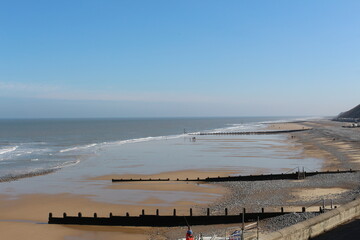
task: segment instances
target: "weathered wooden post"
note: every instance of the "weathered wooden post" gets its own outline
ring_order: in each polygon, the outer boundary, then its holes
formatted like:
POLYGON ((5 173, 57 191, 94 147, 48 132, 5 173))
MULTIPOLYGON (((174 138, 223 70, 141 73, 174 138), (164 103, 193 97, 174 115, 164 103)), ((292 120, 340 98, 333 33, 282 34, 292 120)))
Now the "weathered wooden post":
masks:
POLYGON ((159 216, 159 209, 156 209, 156 216, 159 216))
POLYGON ((82 217, 82 213, 80 211, 78 214, 79 219, 80 218, 82 217))
POLYGON ((193 215, 192 208, 190 208, 190 216, 192 216, 193 215))
POLYGON ((126 213, 126 217, 129 217, 129 213, 127 211, 126 213))
POLYGON ((245 208, 243 208, 242 219, 242 228, 241 239, 244 239, 245 223, 245 212, 246 212, 245 208))
POLYGON ((112 212, 110 212, 109 217, 112 218, 113 216, 112 212))
POLYGON ((210 210, 211 209, 207 208, 207 216, 210 216, 210 210))
POLYGON ((303 168, 303 179, 307 178, 306 177, 306 173, 304 167, 303 168))
POLYGON ((306 212, 306 208, 304 207, 302 207, 302 212, 306 212))
POLYGON ((229 209, 225 208, 225 216, 229 215, 228 214, 228 210, 229 209))
POLYGON ((97 213, 94 213, 94 218, 97 218, 97 213))
POLYGON ((142 214, 144 217, 145 213, 145 210, 143 208, 142 210, 142 214))
POLYGON ((64 211, 63 216, 64 219, 65 217, 66 219, 67 215, 64 211))
POLYGON ((262 207, 261 212, 264 213, 264 208, 263 209, 262 207))
POLYGON ((259 240, 259 217, 257 217, 257 240, 259 240))
POLYGON ((284 208, 282 206, 281 208, 281 213, 285 212, 284 211, 284 208))
POLYGON ((176 209, 174 209, 173 212, 173 216, 176 216, 176 209))
POLYGON ((298 173, 297 171, 298 175, 297 173, 298 177, 298 181, 300 178, 300 167, 298 167, 298 173))

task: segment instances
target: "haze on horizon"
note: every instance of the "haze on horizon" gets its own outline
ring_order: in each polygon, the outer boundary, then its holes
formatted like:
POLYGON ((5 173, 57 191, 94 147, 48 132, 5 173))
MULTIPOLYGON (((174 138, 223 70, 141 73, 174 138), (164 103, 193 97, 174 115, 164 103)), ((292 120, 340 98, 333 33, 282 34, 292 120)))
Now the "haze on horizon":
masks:
POLYGON ((37 0, 32 1, 4 0, 0 5, 0 118, 87 117, 167 117, 190 116, 302 116, 306 115, 327 116, 336 115, 359 104, 360 75, 360 1, 320 0, 291 1, 281 0, 208 1, 124 0, 120 1, 70 0, 55 1, 37 0))

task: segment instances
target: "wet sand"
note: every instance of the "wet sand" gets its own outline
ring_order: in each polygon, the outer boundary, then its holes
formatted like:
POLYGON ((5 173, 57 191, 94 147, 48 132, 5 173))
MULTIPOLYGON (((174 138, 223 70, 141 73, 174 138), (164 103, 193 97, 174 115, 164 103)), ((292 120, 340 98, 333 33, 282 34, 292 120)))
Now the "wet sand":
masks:
MULTIPOLYGON (((152 196, 131 204, 116 204, 93 201, 87 195, 65 194, 32 194, 16 196, 10 196, 3 193, 0 197, 0 230, 5 239, 69 239, 73 240, 94 239, 150 239, 163 239, 165 235, 171 239, 185 231, 182 227, 169 229, 159 228, 104 227, 90 226, 72 226, 50 225, 46 224, 48 213, 52 212, 55 216, 60 216, 65 211, 70 215, 76 215, 80 210, 84 216, 92 216, 95 211, 100 216, 107 216, 111 212, 115 215, 123 215, 128 212, 132 215, 139 215, 143 206, 146 206, 146 211, 155 212, 157 208, 161 208, 160 214, 171 214, 172 209, 176 208, 179 214, 187 214, 189 208, 195 206, 195 210, 199 213, 208 206, 217 201, 223 201, 222 196, 228 196, 230 189, 218 184, 204 184, 171 182, 149 183, 111 183, 111 178, 169 178, 173 179, 180 178, 188 178, 215 176, 226 176, 239 173, 238 169, 233 170, 226 168, 216 170, 212 169, 207 171, 190 170, 166 172, 150 175, 131 174, 127 175, 105 175, 84 179, 84 182, 89 181, 102 183, 105 187, 114 190, 139 190, 155 192, 175 192, 184 193, 184 198, 164 202, 160 199, 152 196), (195 193, 200 194, 201 203, 188 200, 186 196, 195 193)), ((360 163, 360 154, 356 147, 360 142, 349 141, 346 133, 337 134, 341 125, 327 121, 319 122, 314 121, 299 123, 278 123, 267 126, 271 130, 287 130, 309 128, 313 128, 313 130, 291 134, 287 134, 286 147, 280 147, 282 152, 293 151, 300 151, 302 157, 310 157, 323 160, 322 170, 333 170, 339 168, 343 169, 349 166, 357 170, 360 163)), ((310 195, 319 197, 329 194, 341 193, 342 188, 334 186, 334 188, 320 188, 293 189, 296 198, 306 198, 310 195)), ((246 139, 223 139, 209 138, 208 141, 229 142, 241 144, 242 141, 251 141, 246 139)), ((206 227, 196 227, 197 232, 205 232, 212 228, 225 229, 231 225, 206 227)), ((262 168, 253 168, 253 174, 267 173, 270 169, 262 168)), ((234 147, 222 146, 223 151, 230 150, 234 147)), ((240 157, 252 157, 245 155, 240 157)), ((275 203, 273 207, 278 207, 275 203)))
MULTIPOLYGON (((220 186, 202 184, 179 182, 154 183, 142 182, 123 184, 111 183, 111 179, 117 177, 140 177, 144 175, 105 175, 90 180, 108 181, 108 187, 114 189, 138 189, 146 191, 179 191, 184 194, 184 198, 175 201, 165 202, 155 197, 150 197, 143 201, 135 202, 127 205, 96 202, 85 196, 70 194, 58 194, 54 195, 42 194, 35 194, 23 195, 15 198, 7 195, 0 195, 0 229, 2 237, 6 239, 51 239, 69 239, 80 240, 87 239, 94 240, 103 239, 107 240, 118 239, 149 239, 149 235, 152 235, 154 231, 159 231, 152 228, 126 227, 77 226, 47 225, 47 217, 50 212, 55 216, 62 216, 63 212, 75 216, 80 212, 85 216, 92 216, 96 212, 99 217, 109 216, 110 212, 115 215, 124 215, 128 213, 132 216, 141 214, 142 209, 146 206, 146 213, 155 213, 160 208, 160 215, 172 215, 173 208, 176 208, 178 214, 188 214, 191 207, 202 205, 196 202, 190 201, 185 195, 195 193, 202 194, 203 198, 204 206, 211 201, 224 194, 227 190, 220 186)), ((149 176, 158 178, 166 176, 174 179, 187 177, 198 176, 212 176, 214 172, 180 171, 174 171, 149 176)), ((221 176, 227 176, 233 172, 230 171, 215 173, 221 176)), ((195 210, 194 214, 200 213, 195 210)))
MULTIPOLYGON (((32 195, 22 196, 17 199, 10 199, 6 196, 0 196, 0 207, 1 217, 0 224, 1 238, 4 239, 69 239, 119 239, 119 235, 123 239, 147 239, 147 235, 148 229, 144 228, 105 227, 83 226, 48 225, 46 216, 51 212, 56 216, 61 216, 64 210, 70 215, 77 215, 77 211, 81 211, 84 216, 92 216, 95 209, 99 216, 108 216, 109 212, 122 213, 130 209, 126 206, 121 206, 113 204, 103 204, 94 202, 87 199, 85 197, 62 194, 60 195, 32 195)), ((132 205, 131 209, 141 211, 132 205)))
POLYGON ((360 129, 358 128, 347 129, 342 127, 345 123, 323 120, 321 121, 314 121, 304 122, 303 124, 308 127, 313 128, 313 130, 301 134, 297 133, 293 134, 294 140, 304 148, 304 157, 310 156, 311 157, 320 157, 324 159, 322 170, 353 169, 360 169, 360 129))

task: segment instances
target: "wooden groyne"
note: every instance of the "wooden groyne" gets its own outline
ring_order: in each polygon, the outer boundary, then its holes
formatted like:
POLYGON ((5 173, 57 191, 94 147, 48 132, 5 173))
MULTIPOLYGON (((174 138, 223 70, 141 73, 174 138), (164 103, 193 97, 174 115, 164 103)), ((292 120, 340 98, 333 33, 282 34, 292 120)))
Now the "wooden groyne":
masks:
MULTIPOLYGON (((257 181, 280 180, 293 180, 304 179, 311 176, 329 174, 352 173, 357 172, 357 170, 349 170, 325 171, 305 172, 307 171, 288 173, 257 175, 235 176, 219 177, 221 176, 215 177, 200 178, 188 179, 190 178, 171 180, 174 181, 186 181, 209 182, 216 182, 239 181, 257 181)), ((151 179, 153 178, 145 179, 140 178, 136 179, 130 178, 132 179, 112 179, 112 182, 127 182, 150 181, 170 181, 170 178, 162 179, 151 179)))
POLYGON ((285 173, 278 174, 258 175, 239 176, 217 177, 210 177, 203 179, 200 180, 196 179, 189 179, 186 181, 194 181, 215 182, 237 181, 257 181, 278 180, 295 180, 304 179, 307 177, 318 175, 330 174, 351 173, 355 172, 357 171, 351 169, 349 170, 341 171, 339 170, 335 171, 309 172, 303 171, 305 172, 285 173))
POLYGON ((140 181, 144 182, 155 181, 170 181, 170 178, 163 179, 159 178, 137 178, 139 179, 133 178, 135 179, 132 178, 128 179, 112 179, 112 182, 129 182, 140 181))
MULTIPOLYGON (((108 217, 98 217, 96 213, 91 217, 85 217, 80 213, 76 216, 68 216, 65 212, 62 217, 54 217, 52 213, 49 213, 49 217, 48 224, 61 224, 84 225, 98 225, 121 226, 137 226, 160 227, 168 227, 193 225, 231 224, 230 223, 252 222, 263 219, 274 217, 290 213, 291 212, 284 212, 283 206, 279 212, 265 212, 263 207, 261 212, 251 213, 247 213, 243 208, 243 212, 236 215, 229 215, 226 208, 223 215, 210 215, 210 210, 208 207, 206 215, 194 216, 191 208, 188 216, 180 215, 180 216, 176 214, 176 209, 173 210, 173 215, 159 215, 159 209, 156 210, 156 214, 152 215, 145 214, 144 209, 140 216, 130 216, 127 212, 125 216, 116 216, 110 213, 108 217)), ((306 210, 304 206, 301 212, 305 212, 306 210)))
POLYGON ((191 134, 192 135, 265 135, 276 134, 289 133, 305 131, 311 130, 311 128, 306 128, 302 129, 286 130, 267 131, 258 131, 240 132, 203 132, 191 134))

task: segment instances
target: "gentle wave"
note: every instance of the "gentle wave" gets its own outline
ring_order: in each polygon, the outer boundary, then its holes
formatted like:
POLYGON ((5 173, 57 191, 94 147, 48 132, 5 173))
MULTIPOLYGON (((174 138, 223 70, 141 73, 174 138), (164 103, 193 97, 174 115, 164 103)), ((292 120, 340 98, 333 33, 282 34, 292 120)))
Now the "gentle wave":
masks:
POLYGON ((49 170, 56 170, 68 167, 74 166, 80 163, 80 160, 79 159, 74 161, 69 161, 65 162, 53 167, 49 168, 49 170))
POLYGON ((87 149, 98 145, 99 144, 95 143, 93 144, 89 144, 87 145, 74 147, 65 149, 58 151, 61 153, 72 151, 81 150, 87 149))
POLYGON ((211 130, 203 131, 206 132, 238 132, 255 131, 264 128, 264 125, 261 123, 254 122, 256 123, 251 123, 235 124, 231 124, 227 127, 219 128, 211 130))
POLYGON ((110 141, 108 144, 114 144, 119 145, 131 143, 137 143, 141 142, 156 141, 161 140, 174 139, 179 138, 185 135, 183 134, 179 135, 171 135, 165 136, 149 137, 139 138, 126 140, 116 141, 111 143, 110 141))
POLYGON ((179 135, 171 135, 165 136, 149 137, 139 138, 123 140, 117 141, 107 142, 88 144, 86 145, 73 147, 60 150, 59 152, 62 153, 73 151, 85 150, 88 149, 96 147, 110 146, 113 145, 121 145, 125 144, 136 143, 152 141, 161 140, 174 139, 188 135, 186 134, 181 134, 179 135))
POLYGON ((0 149, 0 155, 3 154, 9 153, 14 151, 19 147, 17 146, 13 146, 15 147, 11 147, 0 149))

